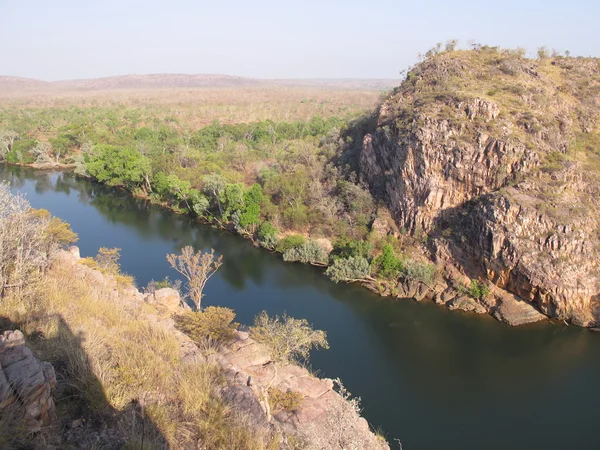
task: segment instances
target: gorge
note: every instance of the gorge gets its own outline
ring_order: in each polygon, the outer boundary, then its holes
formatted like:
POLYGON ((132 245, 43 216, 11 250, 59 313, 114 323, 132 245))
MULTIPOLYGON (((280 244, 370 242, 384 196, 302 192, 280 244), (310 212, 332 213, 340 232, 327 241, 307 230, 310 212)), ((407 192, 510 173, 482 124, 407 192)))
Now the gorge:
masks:
POLYGON ((24 192, 34 207, 43 207, 71 224, 80 237, 79 245, 83 256, 94 255, 100 246, 122 248, 122 269, 135 277, 139 287, 170 273, 164 255, 184 245, 192 245, 200 249, 214 248, 225 257, 225 264, 206 289, 206 304, 233 307, 241 324, 250 324, 254 316, 264 308, 272 314, 287 313, 295 317, 304 317, 317 328, 327 330, 331 349, 314 353, 311 366, 321 376, 340 377, 351 392, 362 399, 363 415, 375 428, 381 427, 391 443, 398 437, 405 448, 426 449, 446 448, 491 449, 544 447, 550 449, 566 448, 577 441, 579 448, 593 448, 597 440, 594 407, 587 399, 600 372, 597 356, 600 346, 599 337, 584 329, 546 321, 513 329, 488 317, 448 311, 428 302, 382 298, 357 286, 333 284, 315 268, 298 264, 285 264, 277 257, 257 249, 239 237, 198 225, 188 218, 128 196, 119 191, 76 178, 71 173, 50 173, 15 167, 3 167, 0 178, 12 183, 14 189, 24 192))

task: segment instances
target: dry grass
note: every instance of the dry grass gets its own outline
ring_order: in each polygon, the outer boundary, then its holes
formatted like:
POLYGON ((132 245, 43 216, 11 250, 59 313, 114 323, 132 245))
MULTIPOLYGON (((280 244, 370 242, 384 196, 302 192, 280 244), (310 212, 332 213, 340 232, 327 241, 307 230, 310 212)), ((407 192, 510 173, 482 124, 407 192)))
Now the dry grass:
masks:
POLYGON ((173 121, 190 128, 198 128, 217 120, 223 123, 233 123, 252 122, 265 120, 284 121, 307 120, 317 115, 323 117, 355 115, 374 108, 382 92, 375 90, 348 90, 322 89, 307 87, 238 87, 234 88, 187 88, 132 90, 88 91, 52 91, 0 93, 0 109, 63 109, 75 106, 82 109, 95 108, 106 108, 116 111, 123 110, 138 112, 141 117, 173 121), (150 115, 148 109, 153 110, 150 115))
POLYGON ((141 440, 145 441, 144 448, 217 448, 261 449, 267 448, 272 439, 263 431, 254 429, 217 394, 225 382, 220 369, 202 362, 184 363, 181 359, 179 338, 156 321, 149 320, 146 306, 143 311, 139 304, 115 293, 114 283, 95 281, 81 275, 86 269, 80 268, 79 274, 70 267, 57 266, 51 269, 42 282, 24 297, 5 299, 0 306, 0 313, 28 336, 28 343, 41 359, 52 362, 58 374, 57 403, 59 415, 65 423, 83 417, 105 422, 110 429, 117 430, 124 448, 139 448, 141 440))

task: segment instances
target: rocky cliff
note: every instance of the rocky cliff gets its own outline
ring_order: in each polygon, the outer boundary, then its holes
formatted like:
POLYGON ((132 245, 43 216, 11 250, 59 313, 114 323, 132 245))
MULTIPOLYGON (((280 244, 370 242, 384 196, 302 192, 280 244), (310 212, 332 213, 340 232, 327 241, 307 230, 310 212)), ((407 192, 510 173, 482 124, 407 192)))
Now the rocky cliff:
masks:
POLYGON ((499 315, 504 302, 523 301, 547 315, 585 326, 600 324, 600 275, 598 269, 600 250, 599 196, 600 192, 600 132, 598 120, 600 109, 600 60, 542 56, 538 60, 525 59, 521 52, 482 47, 468 51, 452 51, 433 55, 409 71, 406 79, 382 105, 378 113, 376 130, 365 136, 360 157, 361 174, 378 196, 387 202, 399 227, 414 235, 426 236, 426 251, 429 257, 445 268, 445 283, 456 288, 467 278, 489 280, 496 288, 489 300, 476 299, 482 309, 499 315))

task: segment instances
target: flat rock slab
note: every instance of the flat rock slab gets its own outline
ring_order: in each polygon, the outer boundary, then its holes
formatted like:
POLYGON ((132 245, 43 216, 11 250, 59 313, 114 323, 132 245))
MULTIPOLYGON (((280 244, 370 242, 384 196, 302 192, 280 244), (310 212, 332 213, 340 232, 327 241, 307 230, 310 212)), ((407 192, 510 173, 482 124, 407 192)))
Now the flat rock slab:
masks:
POLYGON ((535 307, 528 303, 507 292, 504 292, 500 294, 494 294, 497 296, 498 304, 492 315, 498 320, 508 324, 514 326, 537 322, 545 319, 547 317, 539 312, 535 307))
POLYGON ((480 303, 474 299, 464 295, 460 295, 462 296, 457 297, 448 303, 448 308, 451 310, 455 310, 457 309, 468 312, 473 312, 479 314, 483 314, 487 312, 487 309, 480 303))

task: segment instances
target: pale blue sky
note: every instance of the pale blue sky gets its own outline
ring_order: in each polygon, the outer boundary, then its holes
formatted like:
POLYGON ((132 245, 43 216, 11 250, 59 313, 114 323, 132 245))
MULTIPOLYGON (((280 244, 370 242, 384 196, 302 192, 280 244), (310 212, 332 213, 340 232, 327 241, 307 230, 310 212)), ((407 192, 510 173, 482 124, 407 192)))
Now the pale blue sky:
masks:
POLYGON ((269 78, 397 78, 400 70, 415 62, 418 52, 424 52, 437 42, 455 38, 465 45, 471 38, 484 44, 514 47, 521 46, 532 52, 541 45, 583 56, 600 56, 600 0, 507 0, 490 2, 483 0, 428 1, 380 0, 363 1, 347 0, 304 0, 300 1, 242 0, 217 1, 189 0, 108 0, 95 2, 82 0, 0 0, 0 75, 25 76, 47 80, 85 78, 135 73, 214 73, 269 78))

